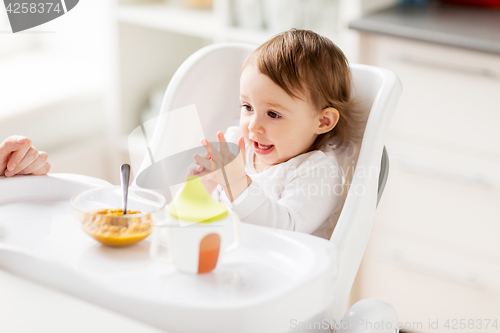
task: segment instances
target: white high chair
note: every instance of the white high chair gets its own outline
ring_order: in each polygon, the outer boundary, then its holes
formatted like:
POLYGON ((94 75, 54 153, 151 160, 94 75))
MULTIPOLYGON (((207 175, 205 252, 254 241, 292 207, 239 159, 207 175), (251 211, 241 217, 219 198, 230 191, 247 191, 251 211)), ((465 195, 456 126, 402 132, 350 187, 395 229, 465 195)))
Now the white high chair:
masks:
MULTIPOLYGON (((339 251, 339 273, 332 291, 337 299, 332 310, 335 321, 339 322, 344 314, 351 288, 368 241, 378 200, 384 188, 388 170, 388 159, 384 146, 384 142, 392 116, 402 89, 399 79, 393 72, 385 69, 363 65, 351 65, 355 94, 367 116, 367 122, 361 146, 357 147, 351 145, 337 153, 339 163, 346 176, 346 184, 350 184, 341 213, 331 238, 339 251)), ((243 62, 255 46, 246 44, 232 43, 210 45, 194 53, 177 70, 166 91, 160 114, 196 104, 203 132, 209 141, 216 141, 216 132, 238 123, 239 115, 239 79, 243 62)), ((356 315, 361 315, 365 318, 389 320, 397 324, 397 316, 393 308, 387 303, 377 300, 364 300, 359 302, 348 311, 345 318, 355 319, 356 315), (354 313, 356 309, 365 313, 354 313)), ((174 124, 162 124, 163 128, 156 128, 155 133, 177 130, 174 124)), ((362 330, 340 329, 336 332, 366 332, 362 330)), ((393 332, 398 330, 391 329, 383 332, 393 332)))

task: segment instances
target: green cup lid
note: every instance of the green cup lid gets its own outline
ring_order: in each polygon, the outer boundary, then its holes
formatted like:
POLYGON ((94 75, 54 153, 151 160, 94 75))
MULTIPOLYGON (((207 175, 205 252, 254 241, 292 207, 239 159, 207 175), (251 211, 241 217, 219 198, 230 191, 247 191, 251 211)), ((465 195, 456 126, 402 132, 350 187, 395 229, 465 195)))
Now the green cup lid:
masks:
POLYGON ((221 203, 214 200, 206 190, 198 177, 189 176, 183 188, 176 196, 168 207, 168 211, 171 216, 180 220, 192 222, 200 222, 205 223, 217 221, 223 219, 228 215, 226 207, 221 203))

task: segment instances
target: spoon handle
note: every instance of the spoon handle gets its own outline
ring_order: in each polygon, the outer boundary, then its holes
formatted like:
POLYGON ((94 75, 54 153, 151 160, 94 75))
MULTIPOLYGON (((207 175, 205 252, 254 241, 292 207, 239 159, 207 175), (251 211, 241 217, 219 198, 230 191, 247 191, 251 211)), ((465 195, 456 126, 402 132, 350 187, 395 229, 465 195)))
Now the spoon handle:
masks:
POLYGON ((130 165, 128 164, 122 164, 120 169, 121 173, 121 182, 122 190, 123 210, 123 215, 125 215, 127 211, 127 204, 128 190, 130 174, 130 165))

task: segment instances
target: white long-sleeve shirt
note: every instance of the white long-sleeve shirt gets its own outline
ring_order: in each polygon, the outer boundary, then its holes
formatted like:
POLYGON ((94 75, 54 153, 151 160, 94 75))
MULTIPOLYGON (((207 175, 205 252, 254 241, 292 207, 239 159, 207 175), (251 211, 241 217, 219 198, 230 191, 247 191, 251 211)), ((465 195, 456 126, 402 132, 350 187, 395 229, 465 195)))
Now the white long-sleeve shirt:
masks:
MULTIPOLYGON (((243 222, 259 225, 308 233, 329 239, 331 235, 337 219, 341 204, 342 192, 342 175, 335 154, 330 146, 326 146, 322 149, 302 154, 259 173, 254 168, 254 148, 246 144, 246 162, 245 169, 247 174, 252 180, 251 185, 231 204, 221 186, 217 187, 211 196, 232 208, 238 215, 243 222)), ((241 134, 238 126, 228 128, 225 137, 228 142, 236 143, 241 134)))

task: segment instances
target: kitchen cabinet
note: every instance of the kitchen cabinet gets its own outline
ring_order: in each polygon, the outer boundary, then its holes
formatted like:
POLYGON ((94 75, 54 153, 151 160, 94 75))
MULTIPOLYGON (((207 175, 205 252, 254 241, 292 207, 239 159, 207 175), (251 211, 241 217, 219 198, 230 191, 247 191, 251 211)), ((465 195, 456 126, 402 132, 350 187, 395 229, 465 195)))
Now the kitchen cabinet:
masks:
POLYGON ((389 178, 377 212, 370 240, 354 285, 353 300, 376 297, 388 301, 398 312, 400 322, 408 324, 407 330, 413 332, 428 332, 469 331, 496 332, 500 323, 500 209, 498 204, 500 200, 500 132, 497 127, 500 122, 500 53, 486 52, 363 30, 360 34, 360 62, 391 69, 397 73, 403 83, 403 93, 395 113, 386 144, 390 158, 389 178), (484 327, 489 318, 489 328, 484 327))

